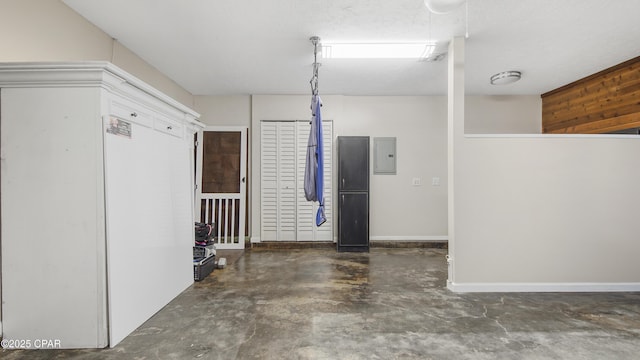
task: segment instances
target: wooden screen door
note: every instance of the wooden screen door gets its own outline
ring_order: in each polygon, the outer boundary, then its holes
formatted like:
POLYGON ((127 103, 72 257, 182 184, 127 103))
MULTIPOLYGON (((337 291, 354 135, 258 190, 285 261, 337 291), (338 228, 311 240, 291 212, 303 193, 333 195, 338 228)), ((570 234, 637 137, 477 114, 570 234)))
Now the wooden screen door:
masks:
POLYGON ((247 127, 231 127, 209 126, 202 131, 198 132, 196 177, 197 182, 195 208, 196 221, 214 224, 215 241, 217 249, 243 249, 246 235, 246 197, 247 139, 247 127))

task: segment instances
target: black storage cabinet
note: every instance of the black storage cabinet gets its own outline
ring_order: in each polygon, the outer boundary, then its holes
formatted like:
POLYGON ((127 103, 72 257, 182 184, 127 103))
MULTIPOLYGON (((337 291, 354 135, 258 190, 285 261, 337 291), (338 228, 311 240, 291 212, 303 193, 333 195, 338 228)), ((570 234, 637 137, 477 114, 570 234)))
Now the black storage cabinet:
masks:
POLYGON ((369 252, 369 184, 370 140, 368 136, 339 136, 338 141, 338 238, 337 251, 342 252, 369 252))

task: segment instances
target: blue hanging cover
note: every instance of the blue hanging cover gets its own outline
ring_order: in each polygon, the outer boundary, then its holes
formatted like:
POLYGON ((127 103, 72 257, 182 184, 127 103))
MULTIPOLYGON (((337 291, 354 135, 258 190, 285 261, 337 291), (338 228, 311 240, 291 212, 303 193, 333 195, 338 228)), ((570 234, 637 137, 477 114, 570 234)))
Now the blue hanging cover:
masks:
POLYGON ((309 135, 306 159, 304 183, 305 197, 308 201, 319 201, 319 206, 316 217, 316 225, 319 226, 326 222, 323 191, 324 187, 324 170, 323 147, 323 137, 321 111, 322 102, 318 95, 313 95, 311 105, 312 114, 311 123, 310 135, 309 135))

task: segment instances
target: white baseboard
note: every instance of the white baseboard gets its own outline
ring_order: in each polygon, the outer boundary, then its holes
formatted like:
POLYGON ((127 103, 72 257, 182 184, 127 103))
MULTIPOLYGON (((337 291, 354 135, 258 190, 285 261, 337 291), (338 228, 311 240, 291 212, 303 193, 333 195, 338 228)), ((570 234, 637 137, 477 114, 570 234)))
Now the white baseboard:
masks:
POLYGON ((437 235, 435 236, 370 236, 370 241, 448 241, 448 235, 437 235))
MULTIPOLYGON (((437 235, 435 236, 370 236, 370 241, 448 241, 448 235, 437 235)), ((250 243, 260 243, 261 241, 260 237, 256 236, 250 236, 250 243)), ((334 237, 334 242, 337 242, 337 237, 334 237)))
POLYGON ((452 291, 458 293, 481 292, 640 292, 640 283, 452 283, 447 280, 447 288, 452 291))

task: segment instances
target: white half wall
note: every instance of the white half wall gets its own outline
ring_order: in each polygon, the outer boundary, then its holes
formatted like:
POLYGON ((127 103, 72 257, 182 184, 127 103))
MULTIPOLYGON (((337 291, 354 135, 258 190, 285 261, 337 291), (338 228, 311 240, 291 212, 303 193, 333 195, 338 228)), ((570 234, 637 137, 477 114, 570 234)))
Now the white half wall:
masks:
MULTIPOLYGON (((638 238, 637 222, 640 215, 640 171, 636 160, 640 152, 640 138, 636 136, 612 135, 464 135, 466 116, 456 116, 466 99, 457 91, 450 91, 458 102, 450 105, 449 123, 450 129, 449 149, 451 178, 449 244, 450 261, 448 287, 456 291, 640 291, 640 242, 638 238)), ((464 57, 456 57, 458 49, 464 54, 464 39, 453 39, 455 66, 450 66, 450 85, 464 84, 464 57)), ((521 123, 520 116, 514 114, 512 123, 521 123)))
POLYGON ((640 283, 640 263, 637 258, 640 253, 637 224, 640 211, 640 169, 637 165, 637 157, 640 152, 640 138, 599 135, 577 137, 565 136, 540 135, 529 137, 464 137, 455 150, 457 166, 460 176, 456 179, 455 192, 456 247, 454 260, 455 274, 454 284, 501 283, 640 283))

